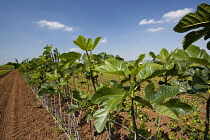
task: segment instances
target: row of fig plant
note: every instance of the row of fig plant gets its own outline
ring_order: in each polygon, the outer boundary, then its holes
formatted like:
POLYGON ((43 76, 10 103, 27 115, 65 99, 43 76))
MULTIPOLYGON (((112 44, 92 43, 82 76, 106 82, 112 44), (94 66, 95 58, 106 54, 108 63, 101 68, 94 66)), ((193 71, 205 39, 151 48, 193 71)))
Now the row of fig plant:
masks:
MULTIPOLYGON (((82 57, 82 54, 74 52, 64 53, 58 56, 59 61, 54 61, 52 55, 48 58, 46 53, 52 48, 48 46, 41 57, 37 59, 33 59, 24 65, 21 66, 22 69, 28 67, 26 72, 29 72, 30 78, 29 84, 33 86, 38 86, 40 89, 40 95, 48 94, 53 95, 63 91, 63 87, 69 83, 73 75, 77 73, 83 73, 89 81, 90 79, 94 91, 88 93, 76 88, 71 93, 67 93, 62 97, 69 96, 68 94, 72 94, 72 98, 78 102, 72 104, 67 114, 70 114, 77 110, 84 110, 87 114, 86 119, 92 120, 94 117, 94 125, 98 133, 101 133, 105 128, 109 129, 108 125, 110 112, 116 111, 118 112, 123 111, 123 105, 128 101, 130 108, 128 112, 132 117, 132 128, 135 133, 134 139, 140 139, 139 133, 139 129, 137 125, 137 106, 146 107, 158 113, 159 115, 159 121, 161 121, 161 116, 164 115, 178 121, 179 119, 179 114, 186 115, 191 111, 191 106, 181 101, 178 95, 185 93, 198 93, 206 91, 209 87, 203 86, 199 90, 199 84, 204 84, 204 80, 209 80, 209 72, 205 68, 201 68, 198 66, 190 68, 189 67, 192 62, 179 58, 184 56, 188 58, 187 55, 188 51, 195 53, 206 53, 195 46, 190 46, 186 51, 182 50, 176 50, 170 54, 166 49, 161 49, 160 54, 156 55, 152 52, 149 53, 153 60, 152 62, 147 62, 143 64, 139 63, 145 58, 145 54, 141 54, 136 61, 132 62, 123 61, 123 59, 119 57, 115 58, 112 56, 107 57, 106 53, 101 53, 97 55, 93 54, 91 49, 94 43, 89 43, 83 36, 79 36, 75 42, 81 49, 85 50, 85 54, 82 57), (98 73, 101 73, 115 75, 121 77, 121 81, 115 81, 115 79, 108 81, 109 82, 98 83, 97 78, 102 75, 98 73), (157 77, 162 77, 158 82, 159 86, 155 86, 153 79, 157 77), (206 79, 202 80, 198 73, 202 73, 206 79), (191 81, 185 79, 190 76, 192 77, 191 81), (141 85, 146 82, 147 84, 146 88, 141 85), (154 68, 153 67, 155 62, 159 66, 154 68), (85 48, 83 48, 77 44, 82 44, 85 48), (181 62, 174 58, 178 58, 182 60, 181 62), (196 84, 197 91, 193 89, 196 84), (198 70, 202 70, 204 72, 199 72, 198 70), (139 93, 142 90, 144 94, 139 93), (193 85, 189 85, 189 83, 193 83, 193 85), (89 108, 94 107, 94 110, 89 108)), ((100 38, 99 36, 94 42, 99 42, 100 38)), ((194 56, 199 56, 199 54, 194 54, 194 56)), ((157 133, 155 137, 158 135, 158 128, 157 133)), ((199 94, 199 96, 204 97, 199 94)))
POLYGON ((132 126, 130 129, 135 133, 129 137, 133 139, 148 139, 149 136, 142 136, 141 129, 138 125, 138 108, 147 108, 159 114, 158 121, 158 125, 154 139, 158 138, 161 121, 162 116, 166 116, 178 122, 181 115, 188 115, 192 107, 181 100, 181 94, 197 95, 206 101, 206 119, 205 124, 204 139, 208 139, 209 127, 209 108, 210 104, 209 87, 210 74, 209 70, 210 64, 210 57, 206 51, 198 47, 191 44, 206 34, 205 39, 209 38, 209 18, 202 17, 210 17, 210 9, 208 4, 200 4, 196 13, 191 13, 182 18, 174 29, 180 31, 188 26, 190 27, 182 32, 201 27, 205 19, 204 29, 187 35, 184 42, 184 50, 180 49, 170 52, 163 48, 158 55, 152 52, 148 55, 152 57, 152 61, 141 63, 145 58, 146 54, 140 54, 136 60, 132 62, 128 62, 118 56, 108 55, 105 53, 94 54, 93 52, 102 37, 97 37, 94 41, 90 38, 87 39, 80 35, 73 43, 85 52, 83 54, 76 52, 71 52, 60 54, 57 49, 52 51, 52 46, 45 47, 45 50, 39 58, 35 58, 31 60, 25 60, 19 69, 24 73, 29 76, 29 84, 39 88, 39 96, 47 94, 51 96, 57 94, 61 95, 63 99, 71 99, 72 102, 69 105, 68 115, 72 115, 76 111, 81 110, 85 112, 85 120, 90 123, 90 139, 93 139, 93 129, 92 122, 94 122, 94 127, 98 136, 107 130, 109 139, 113 139, 112 128, 109 122, 116 118, 111 117, 113 113, 118 114, 124 110, 125 105, 130 107, 127 113, 131 115, 132 126), (86 77, 86 81, 80 81, 88 84, 94 90, 83 90, 77 87, 74 80, 82 75, 86 77), (112 79, 108 81, 100 82, 98 79, 106 74, 118 76, 120 80, 112 79), (153 79, 159 79, 156 84, 153 79), (196 38, 193 41, 191 38, 196 38))

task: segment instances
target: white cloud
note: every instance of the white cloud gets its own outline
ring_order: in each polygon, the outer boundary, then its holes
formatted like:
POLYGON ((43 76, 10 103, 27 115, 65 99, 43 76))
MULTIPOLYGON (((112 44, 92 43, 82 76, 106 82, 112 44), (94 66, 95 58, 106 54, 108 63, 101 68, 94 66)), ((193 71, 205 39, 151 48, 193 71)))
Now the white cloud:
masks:
POLYGON ((102 43, 106 43, 108 40, 105 38, 100 41, 102 43))
POLYGON ((165 20, 166 22, 170 22, 178 19, 182 17, 188 13, 192 12, 194 10, 191 8, 186 8, 182 10, 172 11, 167 13, 162 16, 165 20))
POLYGON ((64 30, 67 31, 73 31, 73 28, 67 26, 64 30))
POLYGON ((44 41, 40 40, 39 43, 42 43, 44 41))
POLYGON ((160 27, 156 28, 151 28, 146 30, 146 31, 153 32, 164 30, 164 28, 160 27))
POLYGON ((47 28, 52 30, 57 29, 62 29, 62 28, 66 31, 73 31, 73 28, 72 28, 61 23, 56 21, 49 21, 45 20, 41 20, 36 23, 39 24, 40 27, 47 27, 47 28))
POLYGON ((39 20, 41 21, 37 22, 40 26, 41 27, 46 27, 44 26, 48 27, 48 28, 53 30, 54 29, 58 29, 66 27, 65 26, 65 25, 58 22, 54 22, 43 20, 39 20))
POLYGON ((182 10, 173 11, 169 11, 171 12, 166 13, 162 16, 162 20, 155 21, 154 19, 149 19, 151 20, 144 19, 139 22, 139 25, 150 24, 160 23, 169 22, 177 21, 178 20, 182 17, 188 13, 192 12, 194 10, 191 8, 186 8, 182 10))
POLYGON ((71 48, 70 51, 81 51, 81 49, 79 48, 71 48))
POLYGON ((144 19, 138 23, 140 24, 138 25, 149 24, 161 23, 165 22, 163 20, 157 21, 156 21, 153 19, 150 20, 144 19))

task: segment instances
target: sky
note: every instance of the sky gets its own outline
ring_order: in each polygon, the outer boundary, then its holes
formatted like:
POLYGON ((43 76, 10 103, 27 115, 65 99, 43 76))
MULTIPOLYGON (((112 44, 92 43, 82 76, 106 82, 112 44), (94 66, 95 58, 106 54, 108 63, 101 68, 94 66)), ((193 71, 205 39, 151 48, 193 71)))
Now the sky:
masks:
MULTIPOLYGON (((92 53, 97 54, 101 52, 106 52, 107 54, 118 55, 125 59, 127 61, 132 60, 136 60, 140 54, 146 54, 146 59, 151 59, 148 54, 151 51, 158 54, 162 48, 166 48, 170 52, 178 48, 182 48, 182 41, 186 33, 177 33, 173 31, 174 27, 183 16, 190 12, 195 12, 199 4, 204 3, 210 4, 210 0, 0 0, 0 65, 5 64, 8 62, 16 62, 15 58, 20 62, 27 58, 31 59, 40 56, 44 50, 44 47, 52 44, 54 49, 57 48, 60 53, 65 53, 72 51, 83 53, 73 42, 79 35, 83 35, 84 37, 94 39, 97 37, 102 36, 101 41, 92 53)), ((203 49, 206 49, 206 41, 202 38, 194 44, 197 45, 203 49)))

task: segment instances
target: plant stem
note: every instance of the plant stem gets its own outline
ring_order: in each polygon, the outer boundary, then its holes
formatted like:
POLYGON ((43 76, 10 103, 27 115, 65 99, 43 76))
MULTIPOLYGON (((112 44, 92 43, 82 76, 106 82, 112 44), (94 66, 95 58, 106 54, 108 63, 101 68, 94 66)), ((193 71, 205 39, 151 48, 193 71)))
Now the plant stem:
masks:
MULTIPOLYGON (((91 78, 92 84, 94 88, 95 93, 96 91, 96 89, 95 80, 93 76, 93 73, 92 66, 89 66, 90 70, 91 78)), ((86 53, 88 57, 89 63, 91 63, 90 55, 89 54, 87 50, 86 49, 86 53)))
POLYGON ((159 115, 158 123, 157 130, 154 140, 157 140, 157 137, 159 133, 160 123, 161 123, 162 115, 159 115))
POLYGON ((92 140, 92 121, 90 119, 90 140, 92 140))
POLYGON ((204 140, 208 140, 208 136, 209 126, 209 122, 210 112, 209 108, 210 110, 210 95, 208 99, 206 102, 207 103, 206 108, 206 115, 205 126, 204 139, 204 140))
POLYGON ((96 91, 95 79, 94 79, 92 70, 90 70, 91 74, 91 78, 94 89, 95 93, 96 91))
POLYGON ((134 98, 131 98, 131 112, 132 120, 133 128, 135 133, 134 138, 134 140, 139 140, 138 132, 137 131, 138 129, 137 128, 135 115, 134 104, 134 98))

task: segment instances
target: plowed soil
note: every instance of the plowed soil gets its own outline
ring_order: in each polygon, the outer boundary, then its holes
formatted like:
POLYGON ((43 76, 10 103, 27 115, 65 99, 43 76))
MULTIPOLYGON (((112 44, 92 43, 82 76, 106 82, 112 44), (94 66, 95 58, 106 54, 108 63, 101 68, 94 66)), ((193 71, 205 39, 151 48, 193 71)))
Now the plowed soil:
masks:
POLYGON ((63 133, 59 133, 55 123, 52 118, 47 112, 44 108, 39 106, 41 104, 32 92, 30 92, 30 89, 25 82, 18 70, 15 70, 0 78, 0 140, 62 140, 67 138, 63 133))

